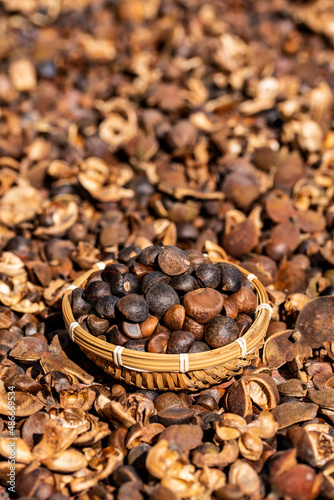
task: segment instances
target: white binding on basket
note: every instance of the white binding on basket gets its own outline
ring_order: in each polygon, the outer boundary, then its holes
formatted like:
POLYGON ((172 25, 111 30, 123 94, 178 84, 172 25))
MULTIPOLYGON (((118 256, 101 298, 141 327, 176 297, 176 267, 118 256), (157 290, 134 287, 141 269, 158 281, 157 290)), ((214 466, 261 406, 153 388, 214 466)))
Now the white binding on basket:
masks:
POLYGON ((119 345, 115 347, 113 353, 113 361, 116 366, 119 367, 123 366, 122 362, 122 358, 121 354, 124 349, 124 347, 119 345))
POLYGON ((76 327, 80 327, 80 326, 78 322, 75 321, 73 322, 69 325, 69 335, 72 341, 74 341, 74 330, 76 327))
POLYGON ((273 309, 270 305, 266 303, 261 303, 263 304, 258 305, 255 311, 255 313, 259 312, 262 309, 267 309, 269 312, 271 317, 273 310, 273 309))
POLYGON ((95 266, 100 270, 106 269, 105 268, 106 266, 104 262, 102 261, 95 263, 95 266))
POLYGON ((245 338, 242 337, 235 340, 239 344, 241 351, 240 357, 246 357, 247 353, 247 342, 245 338))
POLYGON ((184 353, 183 353, 179 355, 180 366, 179 371, 182 373, 186 373, 188 370, 189 372, 189 358, 188 354, 184 353))
POLYGON ((122 351, 125 349, 123 348, 125 347, 117 345, 113 351, 113 363, 118 367, 122 367, 131 370, 141 372, 149 372, 149 371, 142 369, 135 368, 127 366, 128 365, 123 364, 122 359, 122 351))
POLYGON ((251 273, 247 275, 247 279, 251 282, 252 280, 257 279, 257 276, 251 273))
POLYGON ((66 288, 66 292, 68 290, 74 290, 79 287, 75 286, 77 285, 72 284, 70 285, 66 288))

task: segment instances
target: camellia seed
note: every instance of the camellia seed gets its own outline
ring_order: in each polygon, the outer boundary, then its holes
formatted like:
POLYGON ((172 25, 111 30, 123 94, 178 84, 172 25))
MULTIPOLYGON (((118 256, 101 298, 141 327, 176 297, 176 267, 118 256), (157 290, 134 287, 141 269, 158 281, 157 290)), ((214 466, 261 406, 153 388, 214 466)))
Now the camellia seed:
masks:
POLYGON ((176 276, 185 273, 190 267, 190 261, 186 253, 177 247, 173 246, 165 246, 158 255, 158 263, 161 270, 166 274, 172 276, 176 276))
POLYGON ((231 343, 236 340, 239 336, 239 329, 236 323, 232 318, 225 316, 217 316, 206 322, 204 336, 205 340, 210 347, 214 349, 219 348, 231 343))
POLYGON ((220 313, 224 303, 224 296, 216 290, 209 288, 203 288, 188 293, 184 296, 183 303, 186 313, 189 316, 199 323, 203 324, 220 313))

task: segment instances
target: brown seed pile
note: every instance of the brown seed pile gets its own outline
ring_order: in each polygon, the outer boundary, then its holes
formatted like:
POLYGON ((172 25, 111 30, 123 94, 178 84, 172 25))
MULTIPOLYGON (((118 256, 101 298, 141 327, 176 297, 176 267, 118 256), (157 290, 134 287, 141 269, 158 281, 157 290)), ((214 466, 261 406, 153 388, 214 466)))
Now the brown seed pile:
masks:
POLYGON ((333 68, 333 0, 0 0, 0 497, 39 500, 237 500, 334 498, 334 298, 333 195, 334 191, 333 68), (245 300, 222 283, 223 270, 214 263, 227 257, 257 276, 265 286, 273 311, 264 347, 245 370, 226 383, 195 394, 135 390, 108 378, 69 339, 61 315, 61 300, 68 285, 99 261, 115 258, 118 262, 107 278, 91 277, 89 306, 82 292, 75 290, 73 308, 85 327, 113 342, 145 343, 154 331, 154 349, 160 349, 174 336, 186 343, 183 331, 200 337, 205 324, 209 337, 232 319, 241 331, 248 328, 251 311, 239 312, 245 300), (224 298, 223 309, 211 319, 206 314, 196 283, 209 294, 216 291, 224 298), (148 248, 158 248, 156 256, 147 249, 145 262, 136 258, 148 248), (176 247, 184 253, 160 253, 167 247, 176 247), (7 480, 15 477, 15 494, 7 480), (211 261, 199 262, 205 252, 211 261))
POLYGON ((80 325, 90 333, 113 344, 121 345, 126 348, 154 353, 178 354, 183 353, 198 353, 228 345, 242 335, 252 323, 252 317, 257 305, 257 297, 252 289, 252 285, 237 267, 228 263, 213 264, 208 257, 195 250, 183 251, 175 246, 156 245, 147 247, 143 250, 137 247, 126 247, 118 253, 118 261, 109 265, 102 271, 97 271, 91 275, 84 289, 77 289, 72 295, 72 308, 80 325))

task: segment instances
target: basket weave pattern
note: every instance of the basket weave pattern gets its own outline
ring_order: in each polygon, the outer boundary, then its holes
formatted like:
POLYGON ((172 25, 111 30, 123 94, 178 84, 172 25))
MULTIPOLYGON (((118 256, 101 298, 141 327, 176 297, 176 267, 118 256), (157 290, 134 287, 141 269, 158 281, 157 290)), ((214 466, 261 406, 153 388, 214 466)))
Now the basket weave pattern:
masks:
POLYGON ((241 267, 237 266, 253 283, 258 300, 258 306, 253 323, 244 335, 236 341, 226 346, 206 352, 186 355, 170 354, 155 354, 128 349, 114 345, 97 338, 81 328, 74 318, 71 305, 72 290, 78 287, 83 288, 91 274, 115 261, 111 260, 96 264, 73 283, 65 293, 62 307, 65 324, 72 340, 77 343, 84 353, 107 373, 113 377, 126 383, 140 388, 152 390, 168 390, 172 391, 183 390, 194 391, 210 387, 241 373, 257 354, 264 341, 264 337, 270 321, 270 308, 267 295, 263 286, 259 280, 241 267))

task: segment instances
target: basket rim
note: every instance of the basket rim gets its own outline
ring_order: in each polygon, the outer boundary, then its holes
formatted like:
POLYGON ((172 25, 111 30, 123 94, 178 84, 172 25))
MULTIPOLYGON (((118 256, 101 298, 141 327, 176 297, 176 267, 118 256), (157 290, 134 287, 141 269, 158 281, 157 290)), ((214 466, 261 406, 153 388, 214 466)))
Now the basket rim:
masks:
POLYGON ((137 351, 118 346, 97 338, 80 327, 73 315, 71 304, 72 289, 82 287, 92 273, 102 269, 108 265, 117 261, 117 259, 110 259, 102 262, 98 262, 72 283, 65 292, 62 303, 62 312, 66 327, 72 340, 85 350, 98 357, 121 368, 121 367, 139 372, 169 372, 182 373, 208 369, 234 361, 239 358, 247 358, 259 345, 266 332, 270 319, 270 307, 268 303, 268 297, 264 287, 255 275, 238 265, 223 259, 216 260, 216 262, 225 262, 236 266, 254 285, 259 306, 263 304, 268 304, 268 308, 261 308, 256 314, 254 321, 246 332, 237 340, 223 347, 200 353, 181 354, 160 354, 137 351), (184 355, 186 359, 186 365, 184 365, 184 355), (72 324, 72 332, 70 327, 72 324))

